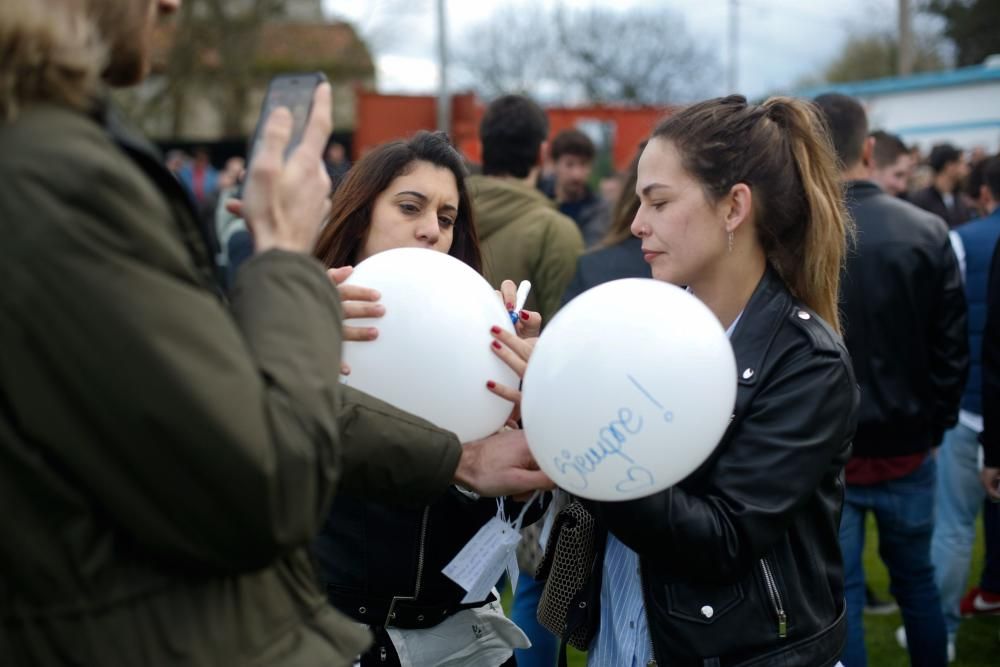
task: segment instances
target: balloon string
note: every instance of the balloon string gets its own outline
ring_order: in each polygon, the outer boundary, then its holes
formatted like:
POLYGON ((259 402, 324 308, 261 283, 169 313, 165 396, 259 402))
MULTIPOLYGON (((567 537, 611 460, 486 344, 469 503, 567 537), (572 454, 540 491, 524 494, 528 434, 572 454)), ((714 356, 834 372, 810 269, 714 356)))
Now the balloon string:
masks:
POLYGON ((519 531, 527 511, 536 499, 540 497, 540 491, 537 490, 533 492, 531 497, 523 506, 517 518, 514 523, 514 529, 519 531))
POLYGON ((527 511, 534 501, 539 498, 541 491, 535 490, 527 502, 525 502, 520 512, 512 524, 509 519, 505 517, 505 506, 503 497, 496 498, 497 504, 497 518, 511 525, 513 529, 519 531, 527 511))

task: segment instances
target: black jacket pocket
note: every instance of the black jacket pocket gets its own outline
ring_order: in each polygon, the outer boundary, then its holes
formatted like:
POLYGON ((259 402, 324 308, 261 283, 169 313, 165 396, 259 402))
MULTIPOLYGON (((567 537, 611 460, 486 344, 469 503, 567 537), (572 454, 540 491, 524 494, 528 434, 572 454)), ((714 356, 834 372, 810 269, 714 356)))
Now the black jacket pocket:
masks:
POLYGON ((723 586, 698 586, 682 583, 673 583, 665 585, 666 593, 667 611, 669 615, 687 621, 710 625, 738 606, 746 597, 741 583, 723 586))

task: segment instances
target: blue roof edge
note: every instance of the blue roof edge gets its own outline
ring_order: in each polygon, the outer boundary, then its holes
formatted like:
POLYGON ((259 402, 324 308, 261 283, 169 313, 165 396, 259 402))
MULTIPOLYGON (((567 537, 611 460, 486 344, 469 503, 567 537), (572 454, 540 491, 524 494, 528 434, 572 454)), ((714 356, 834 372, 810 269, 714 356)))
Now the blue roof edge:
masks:
POLYGON ((1000 67, 980 64, 943 72, 931 72, 902 77, 890 77, 865 81, 819 85, 797 90, 793 92, 797 97, 810 98, 825 93, 839 93, 852 96, 860 96, 897 93, 918 90, 996 81, 1000 81, 1000 67))

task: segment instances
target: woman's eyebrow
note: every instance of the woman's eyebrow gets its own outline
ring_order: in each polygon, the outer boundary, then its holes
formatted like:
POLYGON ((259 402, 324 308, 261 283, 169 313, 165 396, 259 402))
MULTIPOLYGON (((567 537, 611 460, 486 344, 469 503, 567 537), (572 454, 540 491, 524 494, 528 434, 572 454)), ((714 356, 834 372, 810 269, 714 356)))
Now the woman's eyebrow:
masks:
POLYGON ((658 183, 652 183, 642 188, 641 195, 648 196, 652 190, 661 188, 670 189, 669 185, 658 183))
MULTIPOLYGON (((399 191, 396 196, 402 196, 407 195, 412 196, 418 199, 422 202, 426 202, 430 199, 425 194, 413 190, 409 191, 399 191)), ((446 210, 455 212, 459 211, 457 207, 451 204, 445 204, 439 208, 442 210, 446 210)))
POLYGON ((428 197, 422 193, 415 191, 402 191, 397 193, 397 196, 406 195, 410 195, 415 197, 421 200, 426 202, 428 199, 428 197))

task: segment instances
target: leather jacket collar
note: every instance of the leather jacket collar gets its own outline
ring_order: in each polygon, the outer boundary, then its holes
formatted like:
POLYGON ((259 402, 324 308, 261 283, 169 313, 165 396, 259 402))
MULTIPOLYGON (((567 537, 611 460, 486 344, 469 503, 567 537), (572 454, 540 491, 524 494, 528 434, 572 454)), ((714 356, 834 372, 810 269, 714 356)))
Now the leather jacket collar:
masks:
POLYGON ((742 316, 730 340, 736 361, 739 386, 754 387, 759 376, 764 360, 785 317, 792 305, 791 297, 776 271, 769 264, 744 310, 742 316))

